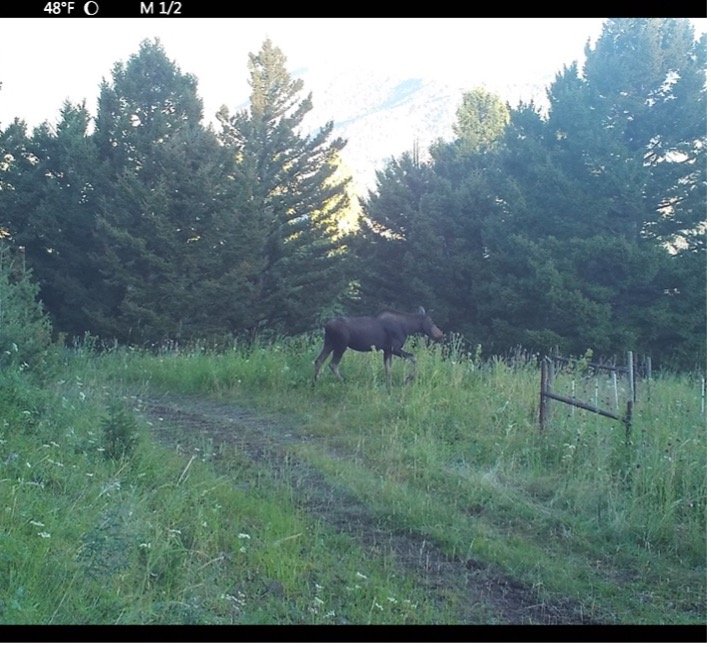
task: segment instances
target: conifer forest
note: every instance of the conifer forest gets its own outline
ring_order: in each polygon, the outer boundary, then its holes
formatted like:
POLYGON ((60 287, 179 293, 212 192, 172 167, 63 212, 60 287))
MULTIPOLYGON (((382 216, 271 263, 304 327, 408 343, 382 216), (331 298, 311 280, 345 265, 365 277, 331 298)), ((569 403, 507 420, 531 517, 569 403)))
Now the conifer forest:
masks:
POLYGON ((706 170, 707 158, 706 37, 696 38, 687 19, 608 19, 597 42, 587 45, 584 64, 563 67, 547 90, 550 107, 545 112, 530 102, 512 106, 479 87, 463 93, 450 140, 439 140, 426 152, 413 148, 385 162, 367 195, 353 195, 339 157, 348 142, 334 136, 331 121, 307 133, 302 122, 319 98, 288 72, 287 53, 268 40, 246 62, 251 94, 244 110, 221 110, 215 125, 207 125, 195 77, 181 69, 158 40, 146 41, 100 85, 95 116, 82 104, 65 103, 57 121, 29 129, 20 114, 11 124, 0 124, 0 244, 35 283, 54 336, 68 340, 89 334, 105 341, 147 347, 170 341, 273 338, 315 331, 333 314, 371 314, 387 307, 411 311, 423 304, 440 326, 489 356, 520 347, 533 352, 621 354, 631 349, 671 368, 692 369, 704 364, 706 351, 706 170))

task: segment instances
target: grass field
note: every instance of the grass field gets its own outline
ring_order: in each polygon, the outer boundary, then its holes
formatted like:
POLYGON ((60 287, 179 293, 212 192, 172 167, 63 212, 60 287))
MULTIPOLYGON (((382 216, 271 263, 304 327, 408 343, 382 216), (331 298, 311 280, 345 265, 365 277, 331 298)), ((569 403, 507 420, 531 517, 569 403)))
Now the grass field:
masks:
MULTIPOLYGON (((484 361, 461 352, 456 345, 416 348, 418 377, 405 385, 406 363, 394 364, 393 389, 385 389, 381 355, 347 353, 342 363, 345 385, 325 371, 314 388, 310 382, 319 340, 304 338, 218 352, 197 348, 151 353, 118 349, 98 353, 89 343, 65 353, 55 374, 40 386, 22 372, 0 376, 0 574, 0 623, 346 624, 569 623, 696 625, 706 624, 706 420, 699 376, 664 374, 640 385, 629 442, 621 423, 558 403, 544 433, 537 426, 539 374, 534 362, 522 357, 484 361), (182 416, 180 425, 155 413, 156 398, 182 416)), ((556 388, 567 389, 574 381, 577 396, 611 402, 609 381, 585 379, 582 371, 559 376, 556 388)))

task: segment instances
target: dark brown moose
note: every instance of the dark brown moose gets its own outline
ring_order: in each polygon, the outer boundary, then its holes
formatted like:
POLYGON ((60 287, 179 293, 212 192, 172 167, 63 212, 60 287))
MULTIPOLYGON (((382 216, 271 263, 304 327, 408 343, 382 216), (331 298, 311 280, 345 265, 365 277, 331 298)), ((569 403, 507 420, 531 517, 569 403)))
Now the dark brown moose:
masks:
POLYGON ((350 348, 357 351, 365 352, 373 350, 382 350, 384 354, 384 364, 388 387, 391 383, 391 368, 393 355, 409 360, 415 367, 415 358, 413 354, 402 349, 408 335, 418 333, 426 335, 436 341, 442 340, 443 334, 421 306, 416 313, 404 313, 387 310, 376 316, 337 317, 328 321, 325 325, 323 349, 314 361, 315 369, 313 380, 314 385, 322 366, 329 354, 333 353, 329 367, 339 380, 343 381, 338 366, 346 349, 350 348))

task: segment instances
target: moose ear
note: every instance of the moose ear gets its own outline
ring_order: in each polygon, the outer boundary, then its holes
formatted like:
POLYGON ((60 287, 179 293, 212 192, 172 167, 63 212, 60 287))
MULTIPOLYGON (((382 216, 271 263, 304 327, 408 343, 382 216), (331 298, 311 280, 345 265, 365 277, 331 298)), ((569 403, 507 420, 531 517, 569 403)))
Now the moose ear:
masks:
POLYGON ((426 312, 424 308, 425 307, 419 306, 418 311, 417 311, 419 315, 425 315, 426 313, 426 312))

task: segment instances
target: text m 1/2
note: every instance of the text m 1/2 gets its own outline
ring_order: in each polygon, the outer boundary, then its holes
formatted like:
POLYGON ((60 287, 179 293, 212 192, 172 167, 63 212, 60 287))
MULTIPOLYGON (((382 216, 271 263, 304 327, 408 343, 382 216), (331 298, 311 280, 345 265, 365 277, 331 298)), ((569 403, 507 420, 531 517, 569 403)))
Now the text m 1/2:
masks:
POLYGON ((141 1, 140 6, 140 15, 154 15, 156 12, 156 5, 158 15, 174 16, 178 16, 182 15, 182 2, 174 0, 170 0, 169 2, 159 1, 161 2, 147 2, 141 1))

